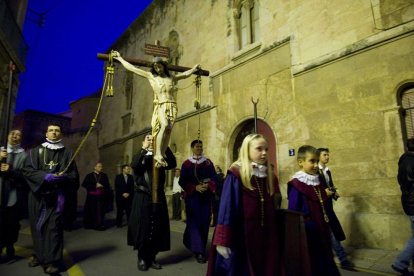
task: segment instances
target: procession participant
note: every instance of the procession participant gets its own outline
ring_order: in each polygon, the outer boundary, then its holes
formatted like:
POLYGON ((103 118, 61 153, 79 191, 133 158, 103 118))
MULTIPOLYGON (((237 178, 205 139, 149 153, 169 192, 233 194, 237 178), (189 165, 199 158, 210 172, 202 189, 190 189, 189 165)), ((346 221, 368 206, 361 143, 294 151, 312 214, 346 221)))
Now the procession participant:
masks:
POLYGON ((236 275, 265 276, 282 275, 280 250, 281 242, 278 238, 277 229, 281 221, 277 220, 276 211, 280 206, 281 195, 278 181, 268 160, 268 143, 264 136, 257 134, 250 134, 243 140, 237 161, 232 164, 228 171, 223 187, 218 219, 212 241, 212 245, 209 256, 209 262, 207 275, 236 275))
POLYGON ((184 245, 193 253, 198 263, 206 263, 206 248, 210 222, 210 216, 214 193, 216 189, 217 177, 214 166, 210 159, 206 158, 203 154, 203 145, 201 140, 195 140, 191 142, 192 155, 181 165, 181 173, 179 181, 180 186, 184 189, 184 196, 186 208, 186 216, 187 214, 186 225, 183 240, 184 245))
POLYGON ((123 213, 125 212, 127 220, 128 221, 130 216, 131 206, 133 196, 134 186, 134 180, 132 175, 130 174, 131 168, 128 164, 124 164, 121 168, 123 172, 115 176, 115 190, 116 210, 117 208, 116 217, 116 224, 118 228, 122 227, 123 213))
POLYGON ((176 168, 176 158, 168 147, 165 153, 167 166, 159 169, 157 192, 158 202, 153 202, 152 196, 153 180, 153 161, 153 136, 148 134, 144 138, 141 150, 133 158, 131 166, 134 172, 135 181, 134 190, 135 190, 132 205, 128 228, 128 244, 138 251, 138 269, 145 272, 150 267, 154 269, 162 269, 161 264, 156 261, 156 256, 158 252, 170 250, 170 233, 168 209, 164 188, 166 176, 164 171, 176 168))
POLYGON ((94 171, 86 175, 82 183, 82 187, 83 187, 87 190, 87 194, 84 206, 84 217, 83 221, 85 229, 93 229, 101 231, 105 230, 104 218, 109 203, 108 199, 111 195, 111 189, 109 181, 107 174, 103 172, 103 166, 101 162, 97 162, 94 167, 94 171))
POLYGON ((15 258, 14 243, 17 241, 20 228, 19 222, 24 212, 23 195, 27 186, 26 182, 21 171, 27 155, 24 150, 20 145, 22 137, 21 131, 16 129, 9 132, 8 137, 8 141, 7 148, 1 150, 0 155, 1 160, 0 171, 0 189, 2 193, 0 197, 0 256, 5 246, 6 250, 6 257, 0 261, 2 262, 10 261, 15 258))
POLYGON ((59 125, 53 123, 48 125, 46 133, 46 141, 39 146, 29 151, 24 165, 23 172, 30 189, 28 205, 29 207, 29 218, 33 244, 34 254, 30 257, 29 266, 32 267, 42 265, 46 274, 53 274, 59 272, 58 263, 62 260, 63 250, 63 227, 62 214, 65 198, 65 187, 73 185, 77 185, 79 177, 75 162, 70 163, 72 152, 62 144, 62 133, 59 125))

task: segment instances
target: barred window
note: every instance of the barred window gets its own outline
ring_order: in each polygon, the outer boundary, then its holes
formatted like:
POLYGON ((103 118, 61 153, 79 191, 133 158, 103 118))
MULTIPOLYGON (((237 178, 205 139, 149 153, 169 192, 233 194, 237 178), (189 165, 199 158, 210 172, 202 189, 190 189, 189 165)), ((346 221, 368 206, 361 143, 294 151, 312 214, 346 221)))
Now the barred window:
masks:
POLYGON ((410 139, 414 138, 414 87, 413 87, 403 91, 401 99, 401 104, 403 121, 405 124, 406 139, 410 139))

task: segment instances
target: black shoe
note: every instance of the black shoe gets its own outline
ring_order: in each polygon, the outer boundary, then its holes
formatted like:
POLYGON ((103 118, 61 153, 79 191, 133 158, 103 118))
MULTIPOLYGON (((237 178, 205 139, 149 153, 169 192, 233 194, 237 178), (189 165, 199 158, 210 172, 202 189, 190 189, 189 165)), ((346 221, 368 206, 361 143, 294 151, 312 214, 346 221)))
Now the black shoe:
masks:
POLYGON ((64 226, 64 231, 68 232, 72 232, 73 228, 70 226, 66 226, 65 228, 64 226))
POLYGON ((340 267, 343 269, 353 269, 355 266, 355 264, 347 259, 345 260, 340 263, 340 267))
POLYGON ((40 265, 40 261, 39 260, 36 256, 32 255, 29 259, 29 261, 28 266, 31 267, 35 267, 40 265))
POLYGON ((204 255, 202 254, 196 254, 196 259, 198 263, 206 263, 206 259, 204 255))
POLYGON ((146 262, 142 259, 138 259, 138 270, 142 271, 146 271, 148 270, 148 266, 146 262))
POLYGON ((6 253, 8 258, 13 259, 15 258, 15 250, 13 245, 8 245, 6 248, 6 253))
POLYGON ((48 264, 44 269, 44 272, 47 274, 57 274, 59 272, 59 268, 52 264, 48 264))
POLYGON ((151 264, 151 268, 158 270, 163 268, 162 267, 161 264, 154 260, 151 264))
POLYGON ((414 275, 410 273, 408 269, 409 268, 401 269, 400 269, 393 265, 391 265, 391 266, 394 271, 398 272, 403 276, 405 276, 414 275))

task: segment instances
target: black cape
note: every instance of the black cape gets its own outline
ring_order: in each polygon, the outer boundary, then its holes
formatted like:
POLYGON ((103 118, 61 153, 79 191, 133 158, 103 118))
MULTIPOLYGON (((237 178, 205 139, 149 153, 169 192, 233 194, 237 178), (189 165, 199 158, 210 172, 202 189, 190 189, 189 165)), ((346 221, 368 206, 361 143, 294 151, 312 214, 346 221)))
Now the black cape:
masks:
POLYGON ((134 171, 135 182, 134 189, 134 195, 128 229, 128 245, 131 245, 141 253, 155 256, 158 252, 170 250, 170 231, 168 210, 164 191, 165 179, 165 171, 176 167, 176 159, 169 147, 166 152, 166 161, 169 166, 159 169, 158 197, 159 203, 152 205, 151 189, 152 191, 152 167, 153 155, 145 155, 149 152, 143 149, 137 154, 133 158, 131 165, 134 171), (155 226, 151 232, 151 223, 155 226), (141 252, 150 250, 153 252, 141 252))
POLYGON ((29 217, 33 243, 33 247, 35 254, 43 265, 56 262, 62 260, 63 246, 63 240, 62 213, 65 206, 65 195, 66 191, 76 187, 79 182, 79 177, 75 162, 72 162, 62 178, 58 181, 50 183, 44 181, 45 176, 50 173, 54 174, 63 171, 69 163, 72 156, 72 152, 65 148, 53 150, 40 146, 29 151, 22 171, 30 188, 28 205, 29 209, 29 217), (52 160, 55 165, 52 166, 48 165, 52 160))

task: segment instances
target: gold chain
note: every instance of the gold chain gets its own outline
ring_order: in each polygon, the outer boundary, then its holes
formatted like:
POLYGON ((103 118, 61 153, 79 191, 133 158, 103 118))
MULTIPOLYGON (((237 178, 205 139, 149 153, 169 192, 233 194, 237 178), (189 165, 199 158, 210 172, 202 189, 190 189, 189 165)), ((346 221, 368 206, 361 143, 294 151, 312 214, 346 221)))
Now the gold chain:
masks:
POLYGON ((319 189, 318 187, 318 191, 315 187, 316 186, 312 186, 318 198, 321 205, 321 206, 323 213, 325 222, 329 223, 329 219, 326 213, 323 202, 321 194, 319 189))
MULTIPOLYGON (((261 227, 265 226, 264 225, 264 194, 261 185, 261 183, 259 183, 258 177, 254 175, 253 177, 255 180, 258 190, 260 198, 261 212, 260 210, 261 227)), ((262 182, 261 180, 260 182, 262 182)))

